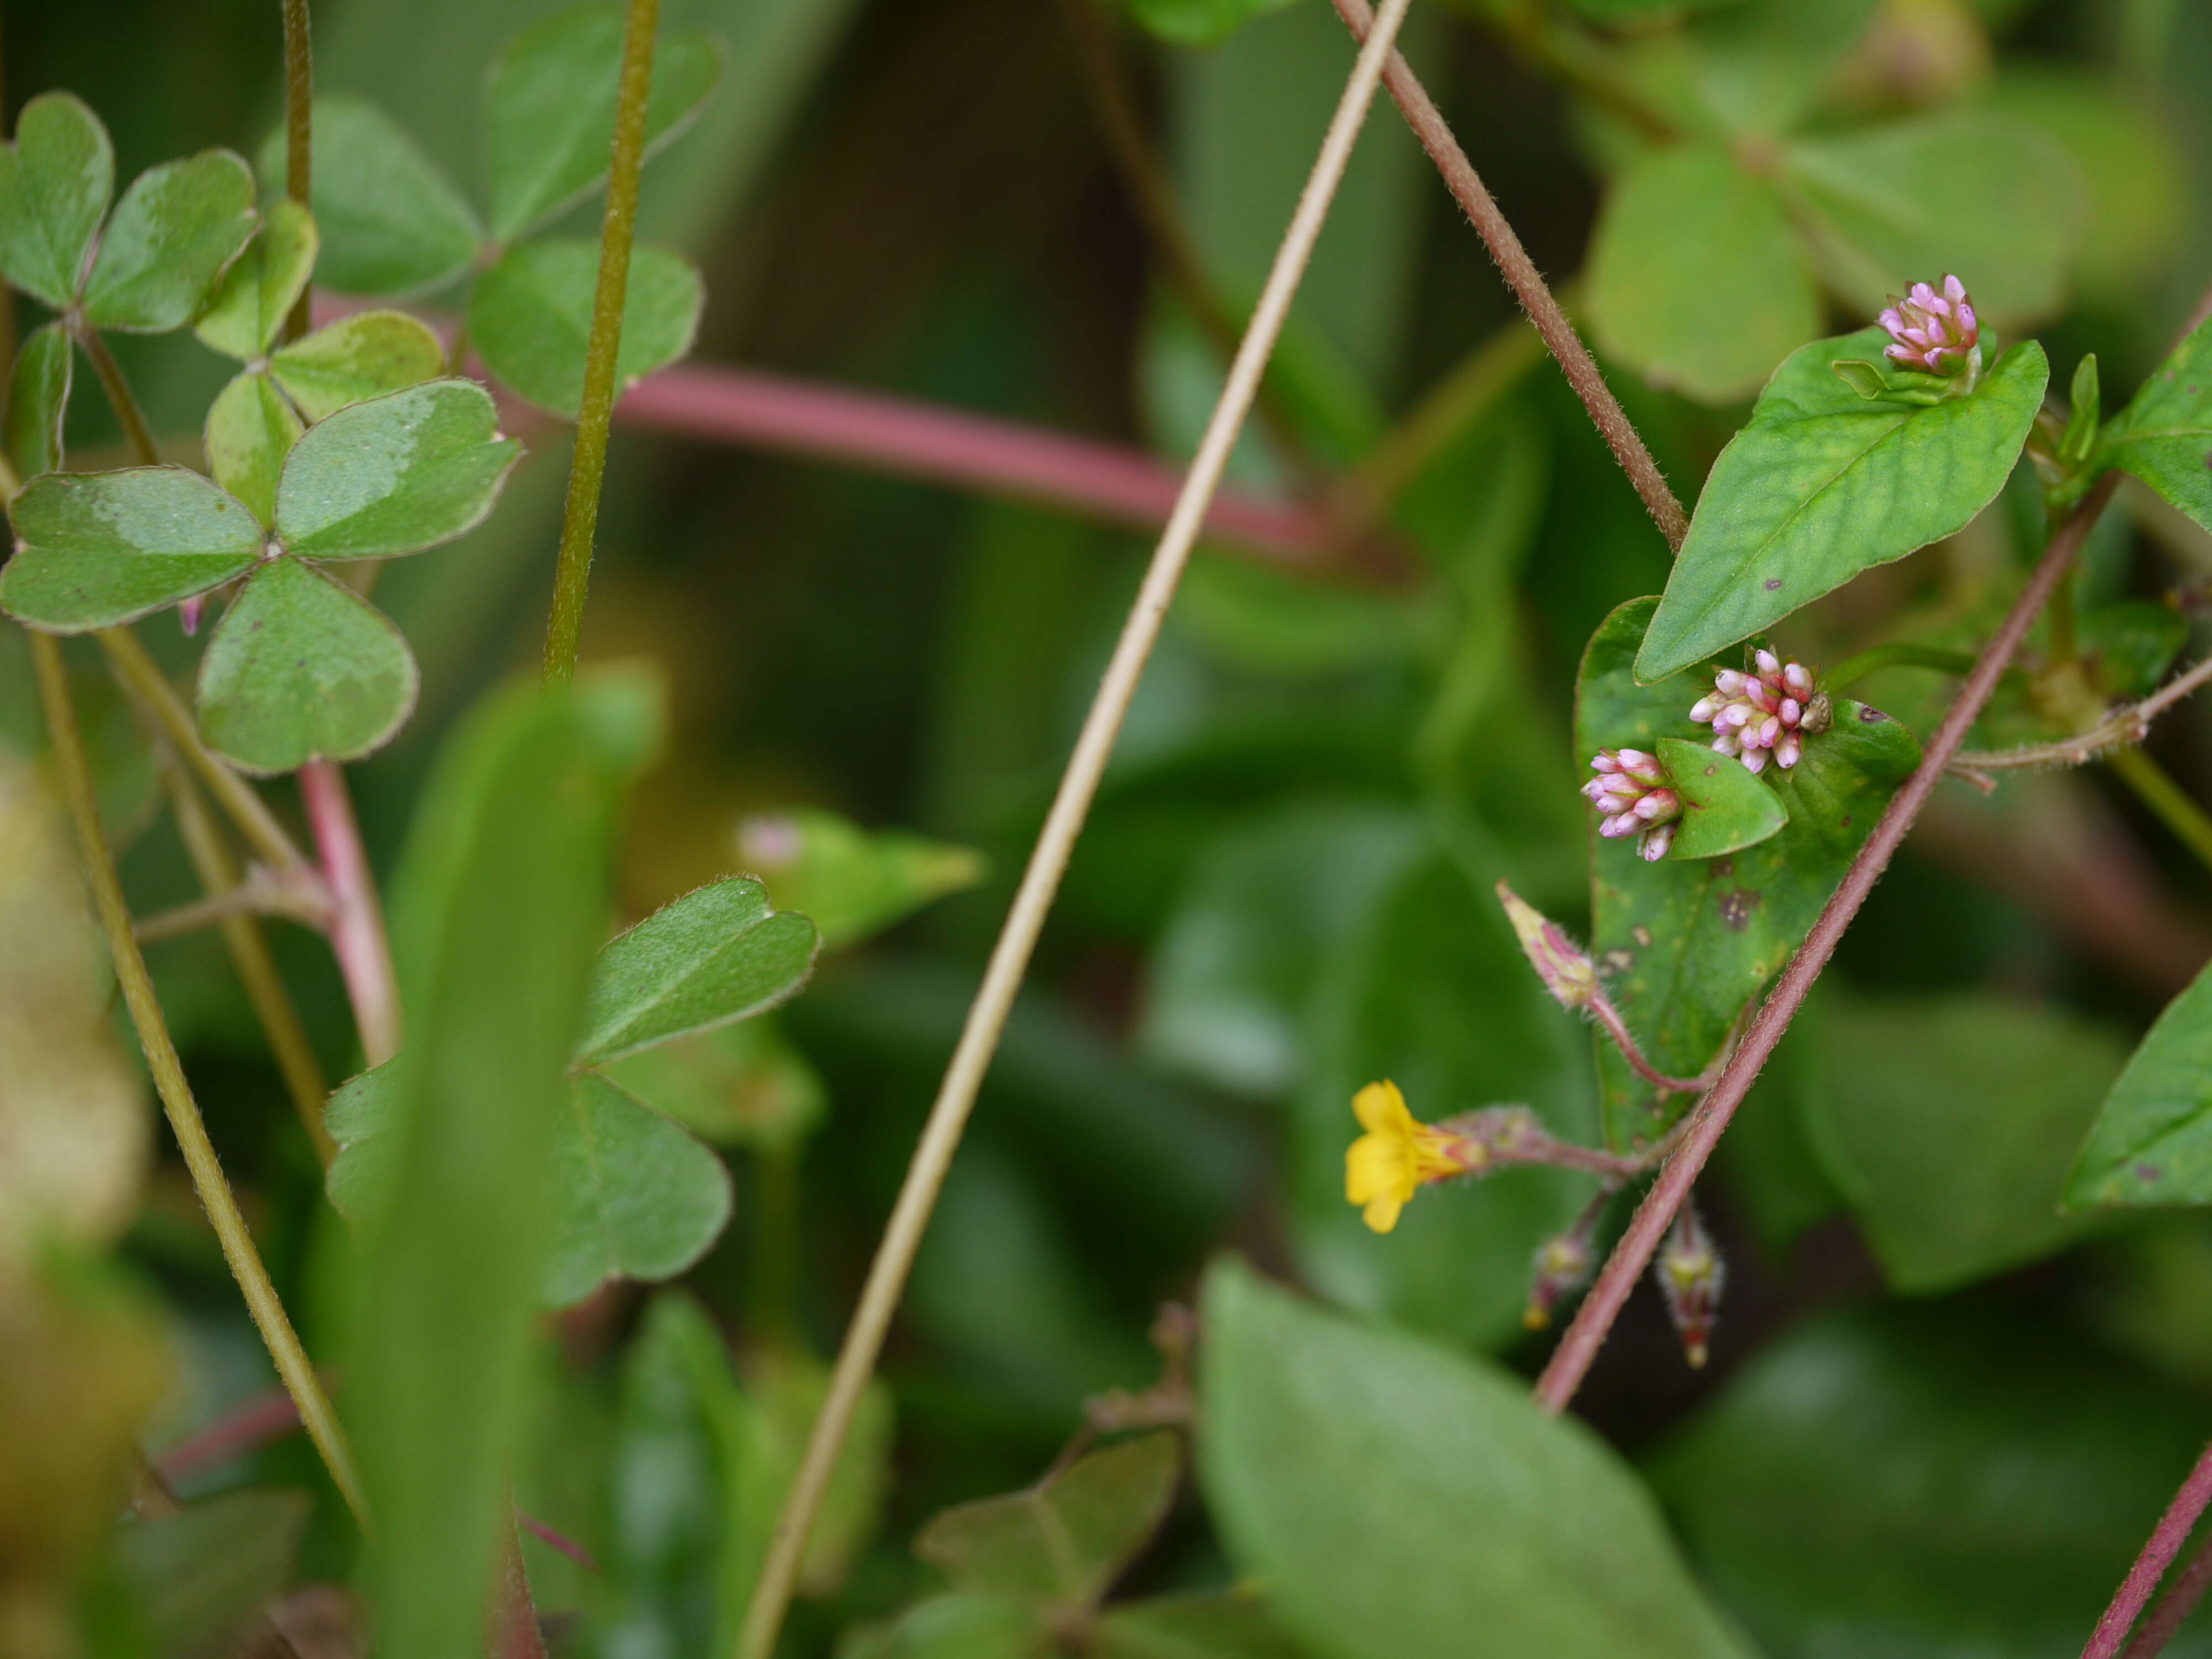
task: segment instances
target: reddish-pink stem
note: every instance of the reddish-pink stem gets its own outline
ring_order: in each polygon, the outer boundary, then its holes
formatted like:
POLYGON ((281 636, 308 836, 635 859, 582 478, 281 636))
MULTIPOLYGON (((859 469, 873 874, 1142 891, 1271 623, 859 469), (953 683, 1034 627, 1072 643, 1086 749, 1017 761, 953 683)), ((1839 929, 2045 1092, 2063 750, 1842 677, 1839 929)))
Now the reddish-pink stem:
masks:
POLYGON ((502 1529, 498 1605, 495 1613, 497 1629, 492 1649, 498 1659, 548 1659, 542 1631, 534 1606, 516 1530, 511 1526, 502 1529))
MULTIPOLYGON (((662 371, 634 386, 617 406, 617 422, 719 441, 860 464, 876 470, 1086 510, 1119 522, 1152 528, 1166 522, 1181 485, 1181 476, 1134 450, 884 394, 847 390, 750 370, 686 365, 662 371)), ((1323 543, 1326 526, 1310 511, 1225 489, 1215 500, 1205 522, 1210 532, 1288 559, 1314 558, 1323 543)))
POLYGON ((401 1036, 399 997, 375 882, 368 862, 343 771, 336 763, 317 759, 301 768, 297 779, 319 852, 331 907, 330 938, 352 1006, 363 1052, 369 1066, 380 1065, 398 1051, 401 1036))
POLYGON ((297 1431, 301 1425, 297 1406, 286 1389, 278 1386, 252 1395, 228 1414, 168 1450, 158 1462, 157 1471, 165 1483, 175 1486, 207 1469, 216 1468, 297 1431))
POLYGON ((1921 765, 1893 799, 1712 1087, 1692 1111, 1687 1132, 1655 1182, 1540 1376, 1534 1390, 1540 1406, 1554 1415, 1564 1409, 1583 1381, 1623 1306, 1741 1103, 1827 962, 1842 936, 1942 776, 2031 625, 2055 590, 2115 487, 2118 475, 2107 474, 2060 528, 1927 747, 1921 765))
POLYGON ((2130 1632, 2167 1569, 2212 1498, 2212 1447, 2208 1447, 2180 1487, 2095 1627, 2083 1651, 2082 1659, 2118 1659, 2130 1632))
POLYGON ((2178 1572, 2166 1592, 2140 1623, 2122 1653, 2121 1659, 2152 1659, 2165 1650, 2212 1587, 2212 1537, 2206 1538, 2178 1572))

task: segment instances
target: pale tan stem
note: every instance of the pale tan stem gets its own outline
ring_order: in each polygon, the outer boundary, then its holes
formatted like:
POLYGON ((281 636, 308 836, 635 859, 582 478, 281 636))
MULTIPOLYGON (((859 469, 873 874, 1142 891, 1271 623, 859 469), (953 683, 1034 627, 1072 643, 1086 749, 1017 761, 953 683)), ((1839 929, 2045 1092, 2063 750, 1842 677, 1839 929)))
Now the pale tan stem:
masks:
POLYGON ((1184 484, 1086 719, 925 1127, 836 1363, 829 1391, 781 1514, 736 1647, 739 1659, 770 1659, 814 1518, 988 1066, 1143 671, 1308 261, 1411 0, 1388 0, 1364 43, 1184 484))

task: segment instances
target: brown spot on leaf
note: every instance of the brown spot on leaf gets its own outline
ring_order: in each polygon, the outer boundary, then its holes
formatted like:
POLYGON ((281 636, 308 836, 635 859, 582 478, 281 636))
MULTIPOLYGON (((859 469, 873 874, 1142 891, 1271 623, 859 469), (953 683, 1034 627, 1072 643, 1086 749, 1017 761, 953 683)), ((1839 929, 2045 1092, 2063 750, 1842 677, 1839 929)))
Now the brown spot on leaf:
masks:
POLYGON ((1717 895, 1717 902, 1721 921, 1732 931, 1741 933, 1747 927, 1753 914, 1763 901, 1763 895, 1755 890, 1735 889, 1717 895))
POLYGON ((1652 943, 1652 936, 1647 928, 1639 925, 1632 929, 1632 936, 1639 946, 1649 948, 1652 943))
POLYGON ((1711 867, 1713 874, 1719 878, 1728 878, 1735 873, 1735 866, 1732 857, 1713 860, 1711 867))
POLYGON ((2162 1170, 2155 1164, 2140 1164, 2134 1167, 2133 1172, 2138 1180, 2147 1182, 2155 1182, 2162 1177, 2162 1170))
POLYGON ((1633 965, 1633 954, 1624 949, 1614 949, 1605 953, 1601 961, 1601 966, 1606 972, 1616 974, 1625 972, 1633 965))
POLYGON ((1859 718, 1863 724, 1870 724, 1885 722, 1890 718, 1881 711, 1869 706, 1861 705, 1859 718))
POLYGON ((1779 591, 1783 586, 1782 579, 1768 579, 1765 585, 1766 591, 1772 592, 1779 591))

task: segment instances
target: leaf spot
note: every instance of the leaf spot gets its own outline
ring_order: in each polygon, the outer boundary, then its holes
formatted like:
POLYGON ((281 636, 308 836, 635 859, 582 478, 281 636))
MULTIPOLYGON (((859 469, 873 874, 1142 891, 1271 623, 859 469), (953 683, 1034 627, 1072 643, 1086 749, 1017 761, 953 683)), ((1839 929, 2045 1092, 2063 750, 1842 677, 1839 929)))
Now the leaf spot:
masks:
POLYGON ((1639 925, 1632 928, 1632 936, 1638 945, 1648 949, 1652 945, 1652 936, 1648 928, 1639 925))
POLYGON ((1766 591, 1772 592, 1779 591, 1783 586, 1783 580, 1779 578, 1773 578, 1766 580, 1764 585, 1766 591))
POLYGON ((1883 712, 1870 706, 1862 705, 1858 716, 1863 724, 1874 724, 1887 721, 1889 718, 1883 712))
POLYGON ((2132 1170, 2137 1179, 2147 1183, 2158 1182, 2162 1177, 2162 1170, 2160 1166, 2149 1164, 2137 1164, 2132 1170))
POLYGON ((1763 895, 1755 890, 1735 889, 1719 895, 1717 902, 1722 922, 1733 932, 1741 933, 1746 929, 1753 914, 1763 901, 1763 895))
POLYGON ((1601 960, 1603 969, 1611 973, 1624 973, 1633 965, 1633 954, 1626 950, 1616 948, 1605 953, 1601 960))

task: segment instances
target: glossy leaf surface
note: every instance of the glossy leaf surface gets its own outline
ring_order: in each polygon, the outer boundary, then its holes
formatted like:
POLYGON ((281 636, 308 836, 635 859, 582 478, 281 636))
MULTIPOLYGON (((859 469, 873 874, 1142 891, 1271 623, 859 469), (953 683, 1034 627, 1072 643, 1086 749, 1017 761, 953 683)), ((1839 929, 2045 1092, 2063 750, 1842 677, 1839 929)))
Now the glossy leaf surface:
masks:
POLYGON ((0 574, 0 607, 20 621, 53 631, 71 632, 121 623, 216 586, 250 569, 260 555, 264 533, 250 510, 212 482, 182 467, 161 466, 97 474, 51 474, 28 483, 10 508, 19 548, 0 574))
POLYGON ((2067 1201, 2079 1206, 2191 1204, 2212 1202, 2212 969, 2205 970, 2166 1007, 2131 1056, 2099 1110, 2066 1189, 2067 1201))
POLYGON ((313 427, 293 449, 278 489, 275 527, 291 553, 318 559, 383 557, 421 550, 460 536, 488 515, 506 476, 521 453, 518 441, 499 436, 496 409, 489 393, 474 382, 441 379, 347 407, 313 427))
POLYGON ((1315 1659, 1367 1659, 1382 1651, 1412 1659, 1462 1659, 1474 1631, 1492 1651, 1571 1659, 1743 1657, 1747 1650, 1692 1580, 1642 1481, 1580 1421, 1544 1415, 1518 1376, 1398 1331, 1322 1311, 1231 1262, 1217 1265, 1206 1279, 1200 1461, 1212 1510, 1237 1568, 1266 1582, 1277 1621, 1315 1659))
POLYGON ((82 301, 88 320, 102 329, 157 333, 181 327, 199 313, 222 276, 251 239, 258 224, 252 173, 242 158, 228 150, 215 149, 149 169, 128 185, 106 223, 82 301))
MULTIPOLYGON (((574 419, 580 405, 599 261, 596 242, 547 239, 518 244, 479 278, 469 301, 470 337, 489 370, 504 385, 541 409, 574 419)), ((617 392, 689 353, 704 299, 702 279, 690 262, 669 250, 642 245, 635 247, 629 272, 617 374, 617 392)))
POLYGON ((1838 339, 1815 341, 1791 354, 1760 396, 1751 418, 1715 462, 1636 669, 1644 681, 1660 680, 1768 626, 1869 568, 1902 557, 1961 528, 1997 495, 2015 463, 2044 395, 2049 369, 2040 345, 2029 341, 2006 352, 1972 394, 1927 406, 1863 398, 1829 368, 1838 359, 1878 361, 1887 336, 1872 328, 1838 339))
POLYGON ((344 585, 292 557, 264 562, 224 611, 201 663, 198 696, 200 729, 210 745, 247 771, 267 775, 293 772, 311 759, 350 760, 380 747, 402 724, 414 704, 420 677, 406 641, 389 619, 344 585))

